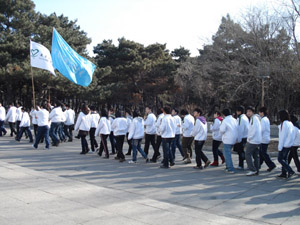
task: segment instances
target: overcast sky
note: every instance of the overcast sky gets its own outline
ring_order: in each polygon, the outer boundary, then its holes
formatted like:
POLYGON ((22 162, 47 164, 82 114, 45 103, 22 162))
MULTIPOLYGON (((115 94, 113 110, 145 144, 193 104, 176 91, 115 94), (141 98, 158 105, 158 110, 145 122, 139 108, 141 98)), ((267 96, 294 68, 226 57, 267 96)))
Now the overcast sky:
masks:
POLYGON ((262 7, 270 6, 271 0, 171 0, 53 0, 49 1, 45 0, 33 0, 36 5, 36 10, 47 15, 54 12, 58 15, 62 14, 72 20, 77 19, 77 23, 88 35, 92 40, 92 44, 88 46, 88 50, 92 54, 93 47, 100 43, 105 39, 112 39, 117 45, 117 39, 121 37, 138 42, 145 45, 156 43, 167 43, 167 48, 172 51, 175 48, 182 46, 190 50, 193 56, 199 55, 197 49, 202 48, 203 44, 210 42, 212 35, 216 33, 222 17, 229 13, 233 19, 238 20, 248 8, 258 6, 262 7))

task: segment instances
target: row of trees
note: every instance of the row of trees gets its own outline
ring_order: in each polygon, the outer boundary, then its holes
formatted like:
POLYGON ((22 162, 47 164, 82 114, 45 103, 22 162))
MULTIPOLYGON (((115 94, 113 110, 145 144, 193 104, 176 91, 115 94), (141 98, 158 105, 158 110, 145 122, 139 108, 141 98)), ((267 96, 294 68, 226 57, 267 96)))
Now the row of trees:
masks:
MULTIPOLYGON (((268 11, 257 9, 250 10, 239 22, 233 21, 229 15, 223 18, 219 27, 210 44, 204 45, 199 51, 199 57, 190 57, 189 50, 181 47, 171 52, 166 48, 166 44, 157 43, 146 46, 121 37, 116 45, 110 40, 105 40, 94 47, 95 56, 91 59, 97 66, 92 82, 88 88, 76 86, 60 75, 54 78, 44 71, 33 69, 35 86, 38 100, 47 99, 50 90, 51 98, 71 103, 77 109, 83 101, 98 106, 143 108, 147 105, 158 107, 165 104, 190 108, 196 105, 201 106, 211 115, 214 110, 226 107, 234 108, 238 105, 252 105, 258 107, 262 104, 262 95, 265 103, 273 114, 279 109, 286 108, 292 111, 298 112, 300 108, 300 85, 299 79, 300 57, 299 44, 297 40, 297 21, 300 14, 299 1, 291 0, 288 4, 284 2, 284 10, 270 15, 268 11)), ((75 21, 71 21, 63 15, 58 16, 54 13, 48 16, 35 11, 33 2, 29 0, 0 0, 0 97, 4 104, 14 100, 20 101, 27 106, 31 105, 31 98, 32 94, 29 58, 29 39, 36 41, 51 49, 52 26, 56 28, 66 41, 80 54, 87 57, 86 46, 91 40, 75 21)))

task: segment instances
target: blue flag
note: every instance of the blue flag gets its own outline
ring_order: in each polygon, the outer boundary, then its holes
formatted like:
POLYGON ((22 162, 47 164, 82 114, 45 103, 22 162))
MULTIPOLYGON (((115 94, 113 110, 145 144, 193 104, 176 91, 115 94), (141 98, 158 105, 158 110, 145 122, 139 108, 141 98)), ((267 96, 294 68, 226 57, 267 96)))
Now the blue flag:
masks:
POLYGON ((74 51, 53 27, 52 47, 51 52, 52 57, 53 65, 60 73, 68 79, 76 84, 83 86, 87 86, 91 83, 94 70, 97 68, 93 63, 79 55, 78 53, 74 51))

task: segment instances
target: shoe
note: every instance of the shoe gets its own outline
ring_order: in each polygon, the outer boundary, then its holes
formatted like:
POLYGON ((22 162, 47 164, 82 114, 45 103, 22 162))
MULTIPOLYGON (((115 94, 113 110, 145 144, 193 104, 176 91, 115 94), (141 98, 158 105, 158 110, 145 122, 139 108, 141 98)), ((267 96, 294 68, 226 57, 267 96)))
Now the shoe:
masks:
POLYGON ((82 154, 82 155, 87 153, 85 152, 82 151, 82 152, 79 153, 82 154))
POLYGON ((280 178, 287 178, 287 175, 285 174, 281 174, 276 177, 280 178))
POLYGON ((222 162, 223 165, 225 162, 225 157, 223 156, 221 156, 222 162))
POLYGON ((226 169, 225 172, 230 174, 234 174, 235 172, 231 170, 226 169))
POLYGON ((130 164, 136 164, 138 162, 131 160, 127 162, 130 164))
POLYGON ((31 146, 35 149, 39 149, 36 147, 35 146, 35 145, 33 145, 31 146))
POLYGON ((72 142, 72 139, 69 139, 68 142, 72 142))
POLYGON ((109 159, 109 155, 106 155, 102 158, 109 159))
POLYGON ((297 175, 300 176, 300 172, 299 171, 294 173, 297 175))
MULTIPOLYGON (((108 155, 115 155, 115 153, 111 153, 108 155)), ((98 150, 98 149, 97 148, 97 150, 98 150)))
POLYGON ((128 152, 124 155, 126 155, 130 156, 131 154, 132 153, 128 152))
POLYGON ((268 172, 270 172, 276 168, 276 166, 274 166, 272 167, 267 169, 268 172))
POLYGON ((244 170, 244 168, 239 166, 238 166, 234 169, 240 170, 244 170))
POLYGON ((33 143, 33 140, 32 140, 30 141, 29 142, 29 143, 33 143))
POLYGON ((146 158, 146 163, 149 163, 149 158, 146 158))
POLYGON ((120 159, 119 162, 123 162, 127 160, 124 159, 120 159))
POLYGON ((258 175, 258 172, 256 171, 251 171, 247 173, 246 176, 249 176, 258 175))
POLYGON ((164 160, 162 160, 161 163, 162 165, 164 162, 164 160))
POLYGON ((20 142, 20 140, 18 139, 14 139, 18 142, 20 142))
POLYGON ((187 159, 182 163, 186 164, 190 164, 191 162, 191 160, 189 159, 187 159))
POLYGON ((192 168, 202 170, 204 168, 201 166, 195 166, 192 168))
POLYGON ((50 150, 50 148, 49 147, 45 147, 42 149, 46 150, 50 150))
POLYGON ((164 169, 168 169, 170 168, 163 165, 161 165, 160 168, 164 169))
POLYGON ((207 168, 211 163, 209 160, 205 163, 204 168, 207 168))
POLYGON ((160 153, 157 157, 157 159, 160 159, 161 157, 160 153))
POLYGON ((175 165, 175 163, 173 162, 171 163, 170 164, 171 167, 175 165))
POLYGON ((152 163, 156 163, 157 161, 153 159, 150 159, 151 164, 152 163))
POLYGON ((291 172, 293 173, 289 173, 287 177, 287 179, 288 179, 295 175, 295 172, 291 172))
POLYGON ((214 162, 209 165, 211 166, 218 167, 218 161, 214 161, 214 162))
POLYGON ((121 159, 117 156, 113 159, 118 160, 119 160, 121 159))

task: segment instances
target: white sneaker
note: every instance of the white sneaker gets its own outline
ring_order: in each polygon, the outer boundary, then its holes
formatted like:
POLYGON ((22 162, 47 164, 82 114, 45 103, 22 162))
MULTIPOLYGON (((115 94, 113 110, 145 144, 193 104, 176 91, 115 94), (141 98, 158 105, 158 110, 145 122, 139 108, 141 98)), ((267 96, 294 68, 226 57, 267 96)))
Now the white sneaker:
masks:
POLYGON ((237 166, 236 169, 239 170, 243 170, 245 169, 239 166, 237 166))
POLYGON ((247 173, 246 176, 250 176, 257 175, 257 172, 255 171, 251 171, 247 173))
POLYGON ((127 162, 130 164, 136 164, 138 162, 134 161, 131 160, 127 162))

